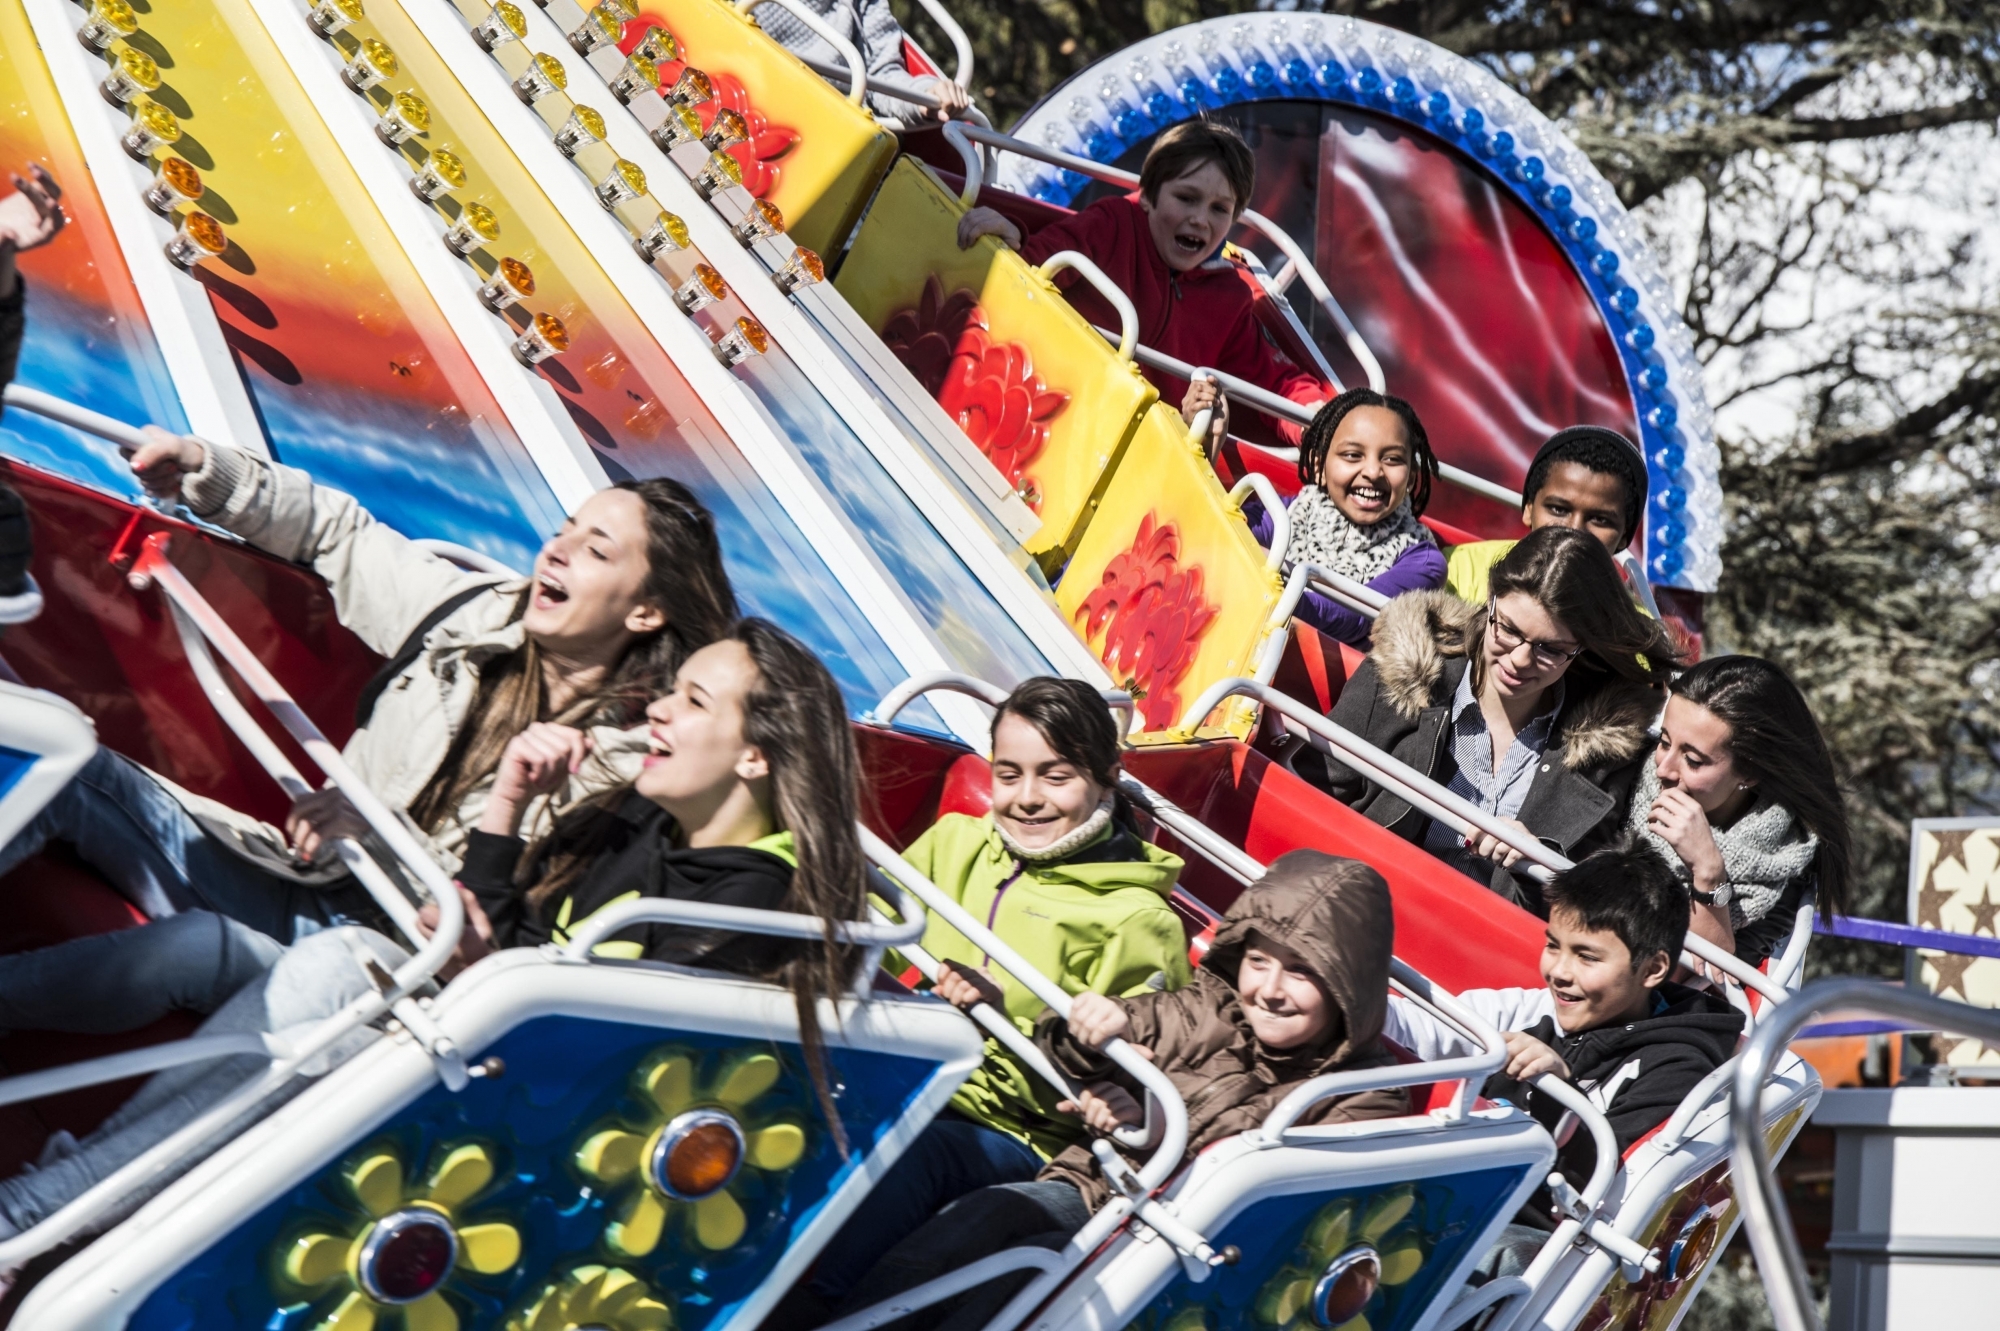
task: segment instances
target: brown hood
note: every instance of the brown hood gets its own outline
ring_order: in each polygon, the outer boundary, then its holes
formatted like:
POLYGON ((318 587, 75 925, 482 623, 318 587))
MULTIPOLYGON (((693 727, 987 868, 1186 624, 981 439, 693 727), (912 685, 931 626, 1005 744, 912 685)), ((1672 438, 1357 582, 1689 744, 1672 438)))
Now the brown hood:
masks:
POLYGON ((1333 1065, 1377 1044, 1384 1025, 1394 931, 1391 897, 1384 879, 1365 863, 1310 850, 1296 850, 1281 857, 1235 901, 1201 966, 1232 989, 1252 931, 1301 955, 1345 1017, 1344 1039, 1322 1061, 1333 1065))
MULTIPOLYGON (((1485 608, 1466 602, 1447 590, 1406 593, 1391 600, 1374 624, 1372 657, 1384 696, 1405 720, 1414 720, 1424 709, 1450 701, 1440 695, 1446 661, 1466 655, 1485 629, 1485 608)), ((1628 762, 1646 752, 1651 743, 1650 731, 1664 701, 1659 689, 1578 664, 1567 674, 1568 694, 1559 724, 1563 765, 1570 770, 1585 770, 1628 762)))

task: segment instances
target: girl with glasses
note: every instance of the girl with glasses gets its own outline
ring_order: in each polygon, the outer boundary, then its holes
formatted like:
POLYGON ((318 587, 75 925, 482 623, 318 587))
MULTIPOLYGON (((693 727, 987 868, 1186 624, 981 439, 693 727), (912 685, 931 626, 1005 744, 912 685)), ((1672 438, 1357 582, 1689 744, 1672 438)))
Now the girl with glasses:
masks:
MULTIPOLYGON (((1618 833, 1678 653, 1662 626, 1635 607, 1605 546, 1586 533, 1561 526, 1534 530, 1493 567, 1487 605, 1471 606, 1447 592, 1416 593, 1392 601, 1375 623, 1374 650, 1343 690, 1330 719, 1573 861, 1618 833)), ((1537 884, 1513 872, 1520 850, 1490 835, 1464 836, 1315 749, 1302 748, 1291 759, 1294 770, 1363 814, 1539 914, 1544 912, 1537 884)))

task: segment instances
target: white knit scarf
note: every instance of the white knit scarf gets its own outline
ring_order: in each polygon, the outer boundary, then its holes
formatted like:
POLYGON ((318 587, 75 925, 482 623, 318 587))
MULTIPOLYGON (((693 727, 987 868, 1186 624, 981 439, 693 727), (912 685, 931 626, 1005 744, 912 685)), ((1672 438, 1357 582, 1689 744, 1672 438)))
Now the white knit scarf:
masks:
MULTIPOLYGON (((1725 882, 1716 892, 1717 904, 1727 904, 1733 928, 1740 929, 1768 914, 1789 884, 1813 864, 1818 846, 1816 837, 1795 826, 1794 816, 1784 807, 1761 797, 1728 829, 1710 828, 1723 861, 1725 882)), ((1644 762, 1631 802, 1627 825, 1661 853, 1683 883, 1692 884, 1692 873, 1666 841, 1648 828, 1647 815, 1660 791, 1656 768, 1650 758, 1644 762)))
POLYGON ((1287 573, 1296 564, 1309 563, 1365 584, 1385 574, 1407 551, 1422 545, 1436 545, 1432 534, 1414 515, 1407 499, 1380 522, 1360 527, 1341 512, 1329 494, 1317 484, 1303 487, 1288 510, 1292 531, 1285 561, 1287 573))
POLYGON ((1044 847, 1030 849, 1021 845, 995 820, 995 829, 1008 852, 1023 864, 1036 865, 1058 861, 1087 845, 1108 827, 1112 818, 1115 799, 1107 797, 1086 820, 1071 832, 1044 847))

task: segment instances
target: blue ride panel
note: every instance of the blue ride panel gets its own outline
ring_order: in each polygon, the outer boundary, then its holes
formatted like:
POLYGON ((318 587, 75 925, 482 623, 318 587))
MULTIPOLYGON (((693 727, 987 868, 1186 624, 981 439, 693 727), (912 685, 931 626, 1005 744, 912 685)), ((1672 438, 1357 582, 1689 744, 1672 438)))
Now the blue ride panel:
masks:
POLYGON ((719 1321, 754 1292, 834 1192, 918 1098, 940 1067, 934 1060, 843 1048, 827 1050, 851 1153, 844 1161, 826 1129, 798 1046, 557 1015, 525 1021, 480 1054, 504 1060, 503 1075, 473 1081, 461 1094, 434 1087, 336 1161, 225 1235, 153 1293, 130 1319, 129 1331, 316 1331, 365 1309, 384 1330, 405 1325, 498 1327, 606 1268, 635 1277, 670 1310, 677 1331, 698 1331, 719 1321), (614 1168, 688 1106, 721 1108, 740 1121, 749 1145, 743 1167, 724 1190, 727 1204, 670 1202, 655 1190, 646 1171, 614 1168), (460 1263, 426 1299, 404 1308, 375 1301, 357 1283, 351 1255, 382 1215, 424 1210, 446 1214, 459 1240, 460 1263), (431 1298, 447 1304, 450 1322, 419 1312, 431 1298), (664 1202, 665 1220, 640 1233, 664 1202))
POLYGON ((1209 1239, 1217 1249, 1233 1244, 1243 1252, 1238 1265, 1219 1268, 1201 1285, 1177 1275, 1129 1324, 1128 1331, 1298 1331, 1318 1325, 1309 1309, 1311 1290, 1330 1261, 1356 1244, 1369 1243, 1381 1256, 1383 1282, 1357 1319, 1342 1324, 1356 1331, 1403 1331, 1437 1299, 1441 1286, 1492 1222, 1494 1209, 1514 1194, 1527 1172, 1523 1165, 1334 1193, 1300 1193, 1252 1203, 1209 1239))

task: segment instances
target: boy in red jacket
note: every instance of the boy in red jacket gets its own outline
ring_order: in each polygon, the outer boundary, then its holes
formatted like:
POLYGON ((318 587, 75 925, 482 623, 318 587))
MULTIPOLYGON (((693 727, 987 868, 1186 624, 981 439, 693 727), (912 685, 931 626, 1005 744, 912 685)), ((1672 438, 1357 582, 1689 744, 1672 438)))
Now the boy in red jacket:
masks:
MULTIPOLYGON (((1092 260, 1131 298, 1138 314, 1138 343, 1189 363, 1222 371, 1301 404, 1315 405, 1333 396, 1329 385, 1295 365, 1269 341, 1255 318, 1255 294, 1240 265, 1220 254, 1223 242, 1250 201, 1256 179, 1251 150, 1232 128, 1195 119, 1162 132, 1146 157, 1136 193, 1106 198, 1024 239, 1017 225, 991 208, 974 208, 961 219, 957 238, 964 249, 986 235, 994 235, 1036 265, 1060 251, 1076 250, 1092 260)), ((1226 405, 1214 383, 1191 384, 1150 369, 1146 372, 1165 396, 1181 396, 1182 414, 1190 423, 1201 409, 1215 406, 1217 422, 1226 422, 1226 405)), ((1100 327, 1116 331, 1120 320, 1102 296, 1073 272, 1063 272, 1056 279, 1076 311, 1100 327)), ((1270 421, 1291 446, 1298 445, 1302 427, 1291 421, 1270 421)))

